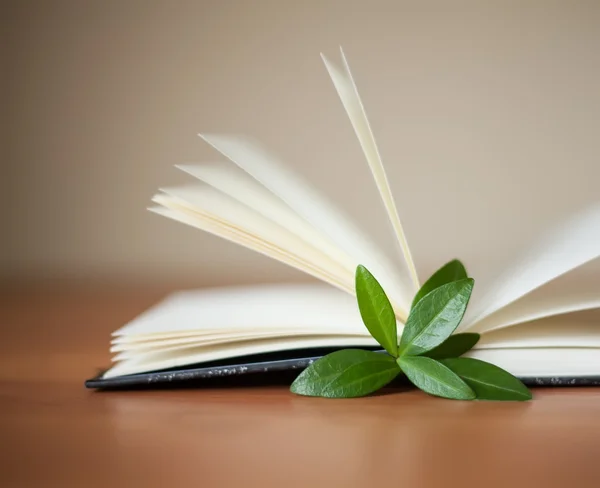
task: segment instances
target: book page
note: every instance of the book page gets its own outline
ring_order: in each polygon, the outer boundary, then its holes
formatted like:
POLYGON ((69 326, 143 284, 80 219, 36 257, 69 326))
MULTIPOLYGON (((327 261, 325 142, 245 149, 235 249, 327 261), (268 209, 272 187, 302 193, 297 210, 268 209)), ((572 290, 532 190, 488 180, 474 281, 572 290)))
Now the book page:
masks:
POLYGON ((375 275, 389 295, 402 310, 398 312, 400 320, 405 321, 413 295, 412 290, 407 290, 393 265, 379 248, 356 226, 330 202, 302 179, 256 143, 247 138, 210 134, 199 134, 203 139, 231 161, 235 163, 281 199, 300 216, 361 264, 365 266, 375 275))
POLYGON ((370 168, 389 219, 401 249, 404 262, 407 267, 409 277, 412 281, 412 288, 409 292, 414 296, 420 287, 419 280, 410 250, 405 235, 376 142, 373 134, 361 99, 347 61, 342 49, 340 49, 344 67, 343 73, 322 54, 321 56, 329 73, 336 90, 346 111, 370 168))
POLYGON ((152 200, 164 207, 150 208, 153 212, 206 231, 261 253, 302 271, 343 290, 349 293, 353 293, 353 280, 349 270, 341 269, 337 263, 333 263, 316 251, 298 241, 296 237, 289 234, 286 230, 271 223, 262 224, 260 216, 249 214, 245 209, 231 213, 235 222, 228 221, 224 217, 225 213, 232 208, 223 206, 215 208, 216 215, 200 211, 186 202, 175 197, 164 195, 156 195, 152 200))
POLYGON ((358 263, 325 235, 316 229, 300 216, 284 202, 237 166, 230 163, 222 164, 197 164, 177 165, 176 167, 238 201, 288 230, 349 270, 353 274, 358 263))
POLYGON ((312 331, 282 332, 273 331, 269 332, 243 335, 226 335, 216 338, 198 338, 195 340, 189 337, 186 341, 175 344, 156 344, 152 346, 141 348, 125 349, 117 352, 112 361, 122 361, 128 359, 139 358, 143 356, 158 353, 173 352, 177 351, 184 355, 188 349, 197 348, 205 348, 219 345, 240 344, 245 344, 252 341, 256 341, 268 339, 292 339, 300 341, 308 339, 315 340, 326 339, 328 340, 333 339, 342 341, 358 339, 365 345, 370 345, 377 346, 377 343, 368 332, 361 334, 349 334, 343 333, 329 334, 322 330, 314 330, 312 331))
MULTIPOLYGON (((600 348, 600 327, 595 323, 586 322, 572 318, 557 317, 553 319, 515 326, 483 334, 475 348, 479 349, 504 348, 574 347, 600 348)), ((317 328, 300 328, 293 331, 275 330, 260 332, 243 331, 238 333, 212 334, 161 341, 118 347, 110 351, 118 353, 112 361, 134 358, 147 354, 177 351, 184 353, 186 349, 213 346, 221 344, 245 343, 261 339, 292 338, 299 340, 323 338, 344 340, 350 338, 372 340, 366 328, 361 332, 353 333, 335 332, 317 328)))
POLYGON ((187 347, 191 344, 199 345, 206 344, 216 344, 221 342, 242 341, 258 338, 274 337, 313 336, 321 336, 336 337, 353 336, 364 337, 370 335, 365 327, 364 332, 349 333, 343 330, 336 331, 319 327, 299 327, 292 330, 264 329, 258 329, 251 331, 240 329, 235 330, 231 332, 211 333, 211 332, 201 334, 178 336, 150 341, 140 341, 125 343, 114 343, 109 352, 121 353, 126 351, 134 354, 180 347, 180 346, 187 347))
POLYGON ((600 348, 600 325, 592 321, 586 321, 576 316, 560 316, 532 322, 520 324, 483 333, 475 348, 479 349, 484 348, 561 347, 593 347, 600 348))
MULTIPOLYGON (((243 360, 244 356, 261 353, 319 347, 371 347, 373 343, 366 343, 366 339, 329 339, 277 340, 251 341, 242 345, 238 344, 210 347, 192 348, 184 353, 173 351, 129 359, 117 364, 104 373, 103 377, 108 378, 170 368, 183 367, 194 364, 237 357, 243 360)), ((600 348, 540 347, 532 348, 473 349, 465 354, 465 357, 471 357, 492 363, 517 376, 559 377, 600 375, 600 348)))
POLYGON ((327 270, 331 274, 352 282, 354 278, 354 266, 346 266, 302 238, 295 233, 291 225, 280 224, 267 218, 259 211, 254 210, 225 194, 207 185, 188 185, 184 186, 160 189, 166 194, 186 203, 190 209, 200 216, 207 216, 228 226, 258 238, 307 261, 315 266, 327 270))
POLYGON ((103 378, 109 378, 127 374, 132 374, 162 369, 170 368, 240 356, 244 356, 279 351, 287 351, 311 348, 332 347, 371 347, 377 344, 372 338, 328 338, 280 339, 276 338, 251 341, 241 344, 230 344, 211 346, 203 346, 189 349, 183 354, 179 351, 172 351, 128 359, 119 363, 104 373, 103 378))
POLYGON ((492 283, 477 302, 469 309, 461 325, 463 329, 467 329, 494 313, 556 278, 593 260, 600 256, 600 202, 573 216, 572 220, 559 224, 550 232, 542 237, 522 255, 521 259, 511 266, 492 283))
POLYGON ((283 331, 291 331, 304 328, 318 328, 335 332, 344 330, 348 333, 361 332, 365 329, 354 297, 346 293, 323 284, 296 284, 283 284, 228 287, 209 289, 191 290, 172 294, 116 331, 114 336, 133 336, 151 334, 162 332, 191 332, 198 334, 205 331, 226 333, 231 330, 243 330, 249 333, 262 330, 283 331))
POLYGON ((473 349, 465 354, 465 357, 471 357, 492 363, 518 377, 533 377, 560 378, 593 376, 600 375, 600 348, 564 348, 541 348, 473 349))
POLYGON ((542 286, 521 298, 474 324, 469 330, 480 333, 548 317, 560 315, 571 315, 575 312, 600 308, 600 280, 596 277, 600 276, 600 258, 566 274, 542 286))

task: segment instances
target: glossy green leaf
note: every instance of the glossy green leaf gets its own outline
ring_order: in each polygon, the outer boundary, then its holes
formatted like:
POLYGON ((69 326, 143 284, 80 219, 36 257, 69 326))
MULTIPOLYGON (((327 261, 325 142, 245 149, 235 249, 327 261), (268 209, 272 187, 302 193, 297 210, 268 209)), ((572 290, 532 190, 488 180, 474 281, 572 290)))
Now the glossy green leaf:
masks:
POLYGON ((379 344, 392 356, 397 357, 398 353, 398 348, 397 327, 395 314, 391 304, 380 284, 370 272, 363 266, 359 265, 356 270, 355 279, 356 295, 361 316, 364 323, 370 333, 379 344))
POLYGON ((411 309, 426 295, 437 288, 448 283, 468 278, 467 272, 464 266, 460 261, 455 259, 447 263, 434 273, 422 286, 415 296, 411 305, 411 309))
POLYGON ((469 385, 447 367, 436 360, 422 356, 401 356, 397 361, 399 366, 411 382, 420 389, 432 395, 453 399, 464 400, 470 400, 475 399, 476 395, 469 385))
POLYGON ((474 280, 469 278, 442 285, 423 297, 411 311, 407 320, 400 342, 400 354, 413 355, 419 355, 431 350, 444 342, 454 331, 464 316, 474 285, 474 280))
POLYGON ((532 399, 532 394, 524 384, 517 378, 508 372, 492 364, 473 358, 449 358, 441 361, 441 363, 448 367, 468 384, 476 394, 477 399, 484 400, 524 401, 532 399))
POLYGON ((459 334, 454 334, 447 338, 442 344, 423 354, 430 358, 440 360, 438 359, 453 358, 458 357, 472 349, 480 339, 480 335, 476 333, 457 333, 459 334))
POLYGON ((346 349, 331 353, 317 360, 308 367, 295 379, 290 388, 292 392, 300 395, 333 398, 348 398, 364 396, 376 391, 390 382, 400 373, 400 369, 396 363, 394 358, 386 354, 356 349, 346 349))

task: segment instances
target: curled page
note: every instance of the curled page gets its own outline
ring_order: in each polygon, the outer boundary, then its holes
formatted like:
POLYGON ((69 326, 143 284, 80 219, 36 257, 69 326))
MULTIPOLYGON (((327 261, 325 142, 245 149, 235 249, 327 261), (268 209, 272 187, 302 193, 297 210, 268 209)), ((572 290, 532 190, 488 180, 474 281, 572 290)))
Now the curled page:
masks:
POLYGON ((234 230, 240 231, 270 244, 283 251, 296 256, 333 276, 338 277, 340 281, 352 284, 353 280, 354 269, 345 267, 335 260, 323 253, 321 249, 310 244, 299 237, 287 226, 281 225, 268 219, 260 213, 246 206, 227 195, 209 186, 203 185, 189 185, 171 188, 164 188, 162 191, 171 197, 190 206, 189 208, 200 216, 211 219, 220 224, 234 230))
POLYGON ((319 250, 346 268, 353 274, 358 263, 333 242, 302 218, 284 202, 236 165, 226 163, 224 164, 198 164, 176 165, 180 169, 236 200, 297 235, 301 239, 319 250))
MULTIPOLYGON (((547 284, 481 320, 471 327, 469 331, 481 333, 507 327, 526 322, 537 321, 544 318, 600 308, 600 280, 592 278, 586 279, 579 274, 571 277, 566 276, 567 280, 562 277, 547 284)), ((600 327, 596 327, 599 335, 600 327)))
POLYGON ((251 234, 248 230, 225 224, 217 218, 200 215, 190 208, 186 207, 185 203, 164 195, 157 195, 152 200, 161 206, 150 207, 149 210, 155 213, 171 219, 194 227, 235 243, 286 264, 344 291, 351 294, 353 293, 351 276, 343 277, 337 274, 333 275, 327 270, 317 265, 312 261, 308 261, 302 257, 280 248, 262 237, 251 234))
POLYGON ((471 328, 487 317, 504 308, 550 281, 595 259, 600 257, 600 202, 577 214, 571 220, 557 227, 541 239, 515 264, 494 281, 469 314, 465 322, 465 328, 471 328))
POLYGON ((377 278, 393 300, 402 309, 398 311, 398 320, 405 321, 413 295, 406 290, 394 272, 394 267, 386 258, 384 253, 340 211, 312 187, 256 143, 247 138, 210 134, 199 134, 206 142, 257 180, 266 188, 276 195, 300 216, 361 264, 367 267, 377 278))
POLYGON ((370 168, 389 219, 395 232, 406 265, 413 285, 412 295, 416 294, 420 286, 418 277, 414 263, 390 187, 374 136, 371 129, 366 113, 343 51, 340 49, 344 65, 344 73, 336 67, 322 54, 322 58, 353 127, 370 168))

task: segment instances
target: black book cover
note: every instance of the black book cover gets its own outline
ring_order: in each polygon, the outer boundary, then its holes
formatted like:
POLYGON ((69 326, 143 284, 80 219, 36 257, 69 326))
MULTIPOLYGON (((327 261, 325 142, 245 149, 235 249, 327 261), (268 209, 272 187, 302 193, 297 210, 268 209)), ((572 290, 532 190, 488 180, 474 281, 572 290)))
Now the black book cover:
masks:
MULTIPOLYGON (((98 375, 85 381, 85 387, 92 389, 111 390, 210 387, 290 384, 301 371, 314 361, 336 349, 316 349, 280 352, 241 357, 165 370, 134 374, 112 378, 102 378, 103 372, 99 372, 98 375)), ((518 378, 528 387, 543 386, 600 386, 600 376, 570 377, 522 377, 518 378)), ((401 376, 396 382, 400 384, 407 382, 401 376)))

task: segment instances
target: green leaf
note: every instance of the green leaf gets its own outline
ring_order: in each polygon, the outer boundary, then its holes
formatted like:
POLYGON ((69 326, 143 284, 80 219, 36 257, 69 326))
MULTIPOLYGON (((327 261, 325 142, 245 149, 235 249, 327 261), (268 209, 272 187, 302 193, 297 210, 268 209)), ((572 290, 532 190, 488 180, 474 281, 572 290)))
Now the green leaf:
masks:
POLYGON ((356 349, 346 349, 331 353, 317 360, 308 367, 295 379, 290 388, 292 392, 300 395, 333 398, 347 398, 364 396, 376 391, 390 382, 401 372, 394 358, 386 354, 356 349))
POLYGON ((433 359, 421 356, 401 356, 397 361, 399 366, 413 384, 422 390, 429 394, 446 398, 462 400, 470 400, 475 399, 476 395, 469 385, 447 367, 439 362, 433 359))
POLYGON ((459 334, 454 334, 448 337, 442 344, 427 352, 423 355, 436 360, 442 359, 458 357, 472 349, 480 339, 480 335, 476 333, 457 333, 459 334))
POLYGON ((359 265, 356 270, 355 279, 356 295, 361 316, 364 323, 370 333, 387 352, 394 357, 398 357, 398 344, 396 319, 394 311, 382 287, 371 273, 364 266, 359 265))
POLYGON ((418 355, 431 350, 446 340, 454 331, 464 316, 474 285, 474 279, 468 278, 443 285, 423 297, 411 311, 407 320, 400 342, 400 354, 413 355, 418 355))
POLYGON ((473 358, 450 358, 440 361, 465 381, 474 391, 478 399, 483 400, 525 401, 532 399, 532 394, 524 384, 518 379, 508 372, 492 364, 473 358))
POLYGON ((445 284, 463 279, 468 278, 467 272, 464 266, 460 261, 455 259, 447 263, 433 274, 422 286, 415 296, 411 305, 411 309, 426 295, 435 289, 445 284))

